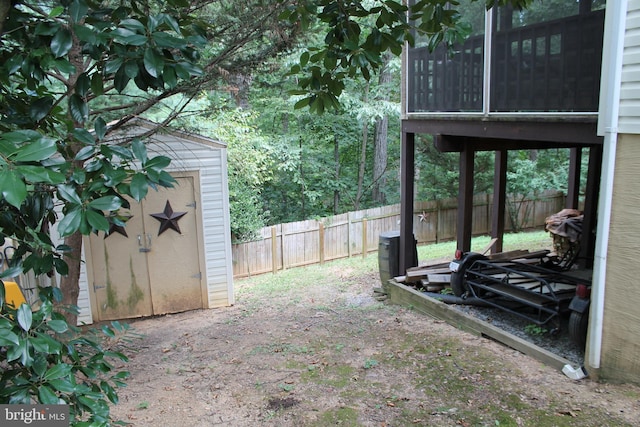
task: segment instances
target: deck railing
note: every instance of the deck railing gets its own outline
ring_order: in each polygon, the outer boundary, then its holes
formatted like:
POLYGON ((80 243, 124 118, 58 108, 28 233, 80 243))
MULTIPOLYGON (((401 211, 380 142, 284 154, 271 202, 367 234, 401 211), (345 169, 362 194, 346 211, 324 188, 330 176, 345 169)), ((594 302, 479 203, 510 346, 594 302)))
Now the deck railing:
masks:
POLYGON ((445 47, 440 47, 431 53, 426 47, 410 48, 408 52, 407 73, 407 112, 474 112, 483 113, 526 112, 580 113, 597 112, 598 104, 604 21, 604 9, 555 20, 495 32, 491 34, 490 71, 489 85, 484 85, 484 35, 471 37, 455 49, 457 53, 449 55, 445 47), (484 102, 485 96, 489 96, 489 103, 484 102), (485 105, 489 105, 489 111, 484 111, 485 105))

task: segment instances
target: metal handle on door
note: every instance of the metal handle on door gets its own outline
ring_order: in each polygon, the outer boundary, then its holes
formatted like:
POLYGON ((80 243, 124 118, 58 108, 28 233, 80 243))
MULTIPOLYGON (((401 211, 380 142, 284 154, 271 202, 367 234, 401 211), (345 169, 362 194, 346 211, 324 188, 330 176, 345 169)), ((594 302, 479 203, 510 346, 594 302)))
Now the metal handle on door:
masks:
MULTIPOLYGON (((143 247, 142 236, 143 235, 138 235, 137 237, 139 249, 139 252, 150 252, 150 249, 147 247, 143 247)), ((151 238, 150 234, 147 234, 147 236, 149 243, 149 247, 151 243, 151 238)))
POLYGON ((149 248, 151 248, 152 243, 152 239, 151 234, 147 233, 147 243, 148 241, 147 246, 149 248))

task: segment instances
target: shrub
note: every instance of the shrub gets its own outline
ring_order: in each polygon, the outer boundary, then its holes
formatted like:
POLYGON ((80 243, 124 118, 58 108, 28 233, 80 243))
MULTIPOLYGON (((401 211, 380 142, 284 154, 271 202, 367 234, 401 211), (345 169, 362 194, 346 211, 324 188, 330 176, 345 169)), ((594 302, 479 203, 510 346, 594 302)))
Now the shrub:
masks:
POLYGON ((54 309, 54 301, 58 302, 61 296, 59 289, 52 287, 40 288, 40 305, 35 311, 26 302, 15 308, 5 302, 5 284, 0 280, 0 404, 69 404, 70 426, 102 426, 111 424, 109 403, 118 403, 117 387, 125 386, 124 380, 130 375, 125 371, 119 371, 112 362, 124 363, 128 359, 123 353, 108 349, 120 347, 123 342, 121 338, 127 333, 128 326, 116 322, 102 328, 83 331, 74 326, 70 327, 63 314, 54 309))

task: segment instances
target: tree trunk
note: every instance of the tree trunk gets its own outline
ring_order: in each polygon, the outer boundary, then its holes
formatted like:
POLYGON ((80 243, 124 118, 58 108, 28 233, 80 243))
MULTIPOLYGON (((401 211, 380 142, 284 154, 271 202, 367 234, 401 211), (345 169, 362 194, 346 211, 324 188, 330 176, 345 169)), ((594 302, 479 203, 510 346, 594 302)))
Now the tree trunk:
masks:
POLYGON ((382 205, 386 203, 386 196, 384 189, 386 182, 385 172, 387 168, 388 154, 388 118, 386 115, 376 121, 375 128, 374 151, 373 180, 372 197, 373 201, 382 205))
MULTIPOLYGON (((364 179, 366 160, 366 148, 368 137, 368 123, 365 117, 363 122, 362 135, 361 148, 361 152, 359 166, 357 189, 357 193, 354 206, 355 210, 360 210, 360 203, 363 193, 364 179)), ((369 85, 367 82, 364 92, 363 98, 363 102, 366 104, 368 100, 369 85)))
MULTIPOLYGON (((77 230, 76 232, 64 238, 64 244, 70 248, 70 251, 64 255, 63 260, 68 264, 68 274, 61 277, 60 288, 62 295, 61 308, 67 308, 71 306, 77 306, 79 294, 79 283, 81 263, 82 241, 82 234, 77 230)), ((70 326, 75 326, 77 323, 77 316, 74 310, 70 311, 65 309, 61 310, 70 326)))
MULTIPOLYGON (((373 178, 372 197, 373 201, 381 205, 386 203, 386 195, 384 192, 386 181, 385 173, 387 168, 388 156, 388 115, 385 114, 376 120, 375 127, 374 150, 373 178)), ((392 78, 388 64, 391 59, 390 55, 384 55, 384 64, 381 70, 379 78, 379 86, 383 95, 380 99, 387 102, 389 99, 387 88, 391 82, 392 78)))
MULTIPOLYGON (((336 135, 334 131, 334 155, 335 173, 334 178, 335 182, 338 182, 340 175, 340 167, 339 144, 339 140, 336 135)), ((339 212, 340 195, 337 187, 334 191, 333 212, 336 216, 339 212)))

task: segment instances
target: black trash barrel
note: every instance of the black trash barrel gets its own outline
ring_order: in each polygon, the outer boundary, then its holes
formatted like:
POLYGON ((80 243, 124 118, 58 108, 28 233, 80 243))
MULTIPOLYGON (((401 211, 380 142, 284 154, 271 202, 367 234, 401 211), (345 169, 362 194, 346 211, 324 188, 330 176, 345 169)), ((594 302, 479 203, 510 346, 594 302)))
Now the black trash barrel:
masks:
MULTIPOLYGON (((401 274, 399 270, 400 236, 400 232, 398 231, 383 232, 379 236, 379 241, 378 258, 380 279, 384 286, 391 278, 399 276, 401 274)), ((417 266, 417 243, 414 236, 413 252, 414 258, 412 264, 417 266)))

